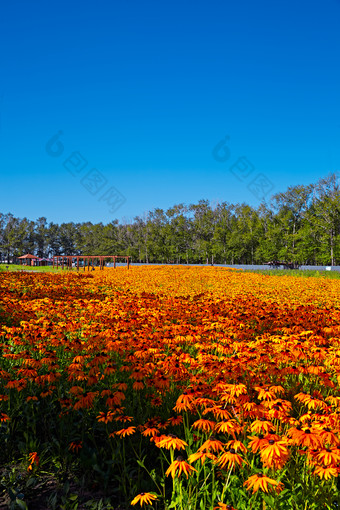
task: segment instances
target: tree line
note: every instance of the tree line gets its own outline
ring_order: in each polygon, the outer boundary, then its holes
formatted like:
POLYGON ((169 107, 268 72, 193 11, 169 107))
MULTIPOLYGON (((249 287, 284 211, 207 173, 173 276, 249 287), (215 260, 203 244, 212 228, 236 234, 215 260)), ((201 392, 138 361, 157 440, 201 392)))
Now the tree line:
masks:
POLYGON ((340 194, 337 174, 331 174, 314 184, 291 186, 285 191, 272 196, 269 203, 262 203, 256 208, 244 203, 240 204, 220 203, 214 206, 207 200, 201 200, 196 204, 177 204, 165 211, 159 208, 137 217, 130 223, 115 220, 107 224, 87 222, 79 223, 70 222, 58 224, 50 222, 43 216, 35 221, 17 218, 10 213, 6 214, 0 213, 0 259, 9 261, 28 252, 43 258, 55 255, 131 255, 133 262, 183 263, 260 264, 275 260, 311 265, 336 265, 340 263, 340 194))

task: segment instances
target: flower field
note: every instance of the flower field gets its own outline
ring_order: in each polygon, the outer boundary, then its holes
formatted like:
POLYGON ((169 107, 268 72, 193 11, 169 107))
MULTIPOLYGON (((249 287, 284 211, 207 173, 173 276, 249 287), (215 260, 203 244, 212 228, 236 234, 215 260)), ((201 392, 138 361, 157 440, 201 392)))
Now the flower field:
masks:
POLYGON ((80 274, 71 272, 39 274, 8 272, 0 274, 0 441, 1 489, 11 508, 35 508, 31 495, 44 490, 43 483, 51 477, 61 485, 90 486, 88 497, 78 492, 57 503, 58 494, 49 494, 45 508, 145 508, 193 510, 334 509, 340 505, 338 484, 340 471, 340 281, 322 278, 299 278, 291 276, 270 276, 214 267, 155 266, 109 269, 80 274), (90 494, 101 494, 100 505, 90 494), (8 473, 20 472, 21 481, 8 473))

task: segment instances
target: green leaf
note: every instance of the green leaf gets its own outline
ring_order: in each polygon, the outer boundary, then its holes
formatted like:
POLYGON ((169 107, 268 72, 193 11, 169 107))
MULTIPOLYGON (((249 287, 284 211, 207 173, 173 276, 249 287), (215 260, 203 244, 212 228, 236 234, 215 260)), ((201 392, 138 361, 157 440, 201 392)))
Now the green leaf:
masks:
POLYGON ((15 502, 16 496, 12 490, 13 489, 9 488, 8 491, 10 498, 13 502, 14 500, 15 502))
POLYGON ((35 477, 31 477, 27 480, 26 485, 26 487, 31 487, 31 486, 36 484, 37 480, 37 478, 35 477))
POLYGON ((28 510, 27 504, 22 500, 18 498, 17 497, 15 501, 19 508, 23 510, 28 510))

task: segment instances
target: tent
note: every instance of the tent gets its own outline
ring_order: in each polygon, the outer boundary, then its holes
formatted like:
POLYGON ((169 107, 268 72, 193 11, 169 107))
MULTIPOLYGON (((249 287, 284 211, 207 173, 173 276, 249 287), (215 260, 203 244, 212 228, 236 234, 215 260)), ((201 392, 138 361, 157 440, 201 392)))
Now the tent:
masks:
POLYGON ((19 258, 21 264, 26 265, 34 265, 34 260, 36 260, 39 258, 31 254, 27 254, 20 257, 19 258))

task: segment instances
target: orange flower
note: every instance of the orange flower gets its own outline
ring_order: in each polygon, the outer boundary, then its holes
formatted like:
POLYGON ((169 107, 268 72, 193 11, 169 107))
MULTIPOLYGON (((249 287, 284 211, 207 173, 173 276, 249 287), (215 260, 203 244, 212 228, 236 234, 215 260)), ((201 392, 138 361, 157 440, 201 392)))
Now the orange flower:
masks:
POLYGON ((69 446, 69 450, 74 452, 78 453, 78 452, 82 447, 82 441, 73 441, 75 442, 71 442, 69 446))
POLYGON ((250 439, 248 446, 251 449, 252 453, 257 453, 257 452, 263 445, 267 444, 267 440, 265 439, 263 435, 260 434, 257 438, 257 436, 248 436, 248 439, 250 439))
POLYGON ((114 417, 114 413, 112 411, 108 411, 107 413, 102 412, 101 411, 97 417, 98 422, 103 422, 106 424, 112 421, 113 421, 114 417))
POLYGON ((283 387, 279 385, 276 385, 272 386, 268 389, 276 395, 279 394, 283 394, 285 391, 283 387))
POLYGON ((253 494, 260 489, 267 493, 273 488, 277 493, 283 489, 283 485, 282 483, 268 477, 261 473, 257 473, 259 474, 252 475, 249 479, 245 481, 243 485, 247 488, 247 490, 253 489, 253 494))
POLYGON ((320 430, 320 438, 324 445, 331 445, 338 446, 340 443, 340 441, 336 434, 328 428, 324 428, 323 430, 320 430))
POLYGON ((274 430, 274 427, 272 423, 264 418, 260 418, 252 423, 251 426, 251 431, 257 433, 263 433, 267 434, 274 430))
MULTIPOLYGON (((128 387, 127 383, 119 383, 117 386, 118 390, 125 391, 126 391, 128 387)), ((123 393, 121 394, 124 395, 125 398, 125 395, 123 393)))
POLYGON ((340 452, 338 448, 328 448, 321 450, 316 456, 316 460, 321 464, 326 465, 324 466, 329 466, 338 464, 340 461, 340 452))
POLYGON ((256 389, 258 392, 258 399, 261 400, 274 400, 276 397, 276 395, 274 391, 271 391, 269 387, 263 387, 265 388, 259 387, 255 387, 255 391, 256 389))
MULTIPOLYGON (((2 273, 0 280, 0 312, 13 319, 14 327, 0 326, 0 376, 2 384, 0 419, 6 429, 9 408, 5 399, 16 399, 18 406, 37 405, 30 397, 35 394, 49 408, 58 429, 67 425, 84 426, 84 434, 93 419, 99 432, 108 425, 114 443, 125 443, 130 432, 143 434, 153 451, 157 444, 169 449, 173 461, 175 449, 188 451, 187 464, 215 470, 224 480, 226 468, 243 469, 247 460, 270 469, 268 476, 258 475, 248 492, 280 488, 276 481, 269 483, 274 472, 286 465, 289 472, 295 458, 289 458, 289 452, 302 456, 307 468, 314 473, 316 487, 326 480, 333 482, 340 470, 340 398, 338 392, 340 381, 339 313, 340 287, 336 281, 309 279, 283 278, 236 272, 226 268, 182 267, 134 267, 132 271, 104 269, 88 276, 69 274, 39 275, 2 273), (190 423, 193 436, 190 445, 175 436, 163 436, 163 427, 179 436, 190 423), (299 377, 317 382, 308 393, 299 390, 304 387, 299 377), (150 418, 156 405, 160 417, 150 418), (172 406, 180 412, 172 416, 172 406)), ((80 453, 79 442, 69 440, 66 449, 80 453)), ((178 468, 175 473, 183 478, 192 473, 178 468)), ((150 499, 140 497, 138 502, 147 507, 150 499)), ((219 510, 230 506, 216 500, 219 510)), ((109 451, 103 451, 103 463, 109 458, 109 451)), ((160 468, 160 459, 155 457, 155 469, 160 468)), ((16 421, 19 427, 23 417, 18 414, 16 421)), ((7 427, 12 436, 16 427, 7 427)))
POLYGON ((268 418, 273 419, 273 418, 288 422, 288 417, 292 408, 292 407, 291 403, 285 400, 281 400, 277 399, 266 403, 266 408, 267 406, 269 407, 268 414, 268 418))
POLYGON ((214 510, 237 510, 230 504, 225 504, 221 502, 219 502, 217 507, 214 507, 214 510))
POLYGON ((27 402, 32 401, 38 401, 38 398, 35 396, 29 396, 25 398, 27 399, 26 400, 27 402))
POLYGON ((215 460, 216 460, 216 456, 206 450, 201 450, 203 451, 196 451, 198 452, 192 454, 188 457, 188 461, 191 463, 195 462, 200 459, 202 466, 206 460, 206 459, 215 460))
POLYGON ((308 396, 304 403, 308 405, 307 406, 309 410, 326 409, 327 407, 326 403, 321 400, 316 398, 312 396, 308 396))
POLYGON ((279 469, 283 467, 287 460, 289 456, 289 452, 287 448, 287 440, 281 440, 269 439, 266 444, 264 444, 260 450, 260 456, 264 466, 267 467, 274 467, 279 469))
POLYGON ((177 399, 175 407, 172 409, 176 412, 189 411, 193 409, 192 403, 194 399, 192 395, 189 395, 185 392, 177 399))
POLYGON ((311 448, 318 448, 321 443, 320 437, 317 431, 312 429, 306 428, 301 429, 297 428, 287 432, 287 435, 292 437, 292 441, 299 446, 303 446, 311 448))
POLYGON ((157 496, 151 493, 141 493, 135 497, 131 502, 131 505, 136 505, 138 502, 142 508, 143 504, 147 504, 152 505, 153 501, 157 499, 157 496))
POLYGON ((202 430, 205 432, 209 432, 213 429, 216 424, 214 421, 203 419, 199 419, 192 424, 192 427, 197 429, 202 430))
POLYGON ((14 388, 19 392, 23 390, 27 385, 27 380, 25 379, 21 379, 19 380, 9 381, 5 387, 6 388, 10 389, 14 388))
POLYGON ((112 391, 108 391, 107 397, 106 404, 109 408, 113 408, 117 406, 120 406, 121 402, 125 399, 125 395, 124 394, 119 392, 113 393, 110 392, 112 391), (124 398, 122 397, 123 395, 124 397, 124 398))
POLYGON ((232 397, 236 396, 237 397, 238 397, 243 394, 245 394, 247 393, 247 389, 245 385, 243 384, 228 384, 227 387, 227 389, 232 397))
POLYGON ((37 453, 38 452, 31 452, 29 455, 29 459, 28 459, 30 463, 27 469, 27 471, 31 471, 33 468, 33 464, 39 465, 39 457, 37 453))
POLYGON ((0 422, 3 422, 10 421, 10 417, 5 413, 1 412, 0 415, 0 422))
POLYGON ((183 472, 186 476, 188 479, 188 475, 192 473, 193 472, 197 472, 197 470, 195 469, 189 464, 180 456, 178 457, 177 457, 175 461, 170 465, 165 474, 168 476, 171 474, 172 478, 175 478, 176 476, 180 476, 183 472))
POLYGON ((307 404, 307 403, 310 399, 310 395, 304 392, 300 392, 294 396, 294 398, 305 405, 307 404))
POLYGON ((263 404, 259 404, 259 405, 253 402, 247 402, 243 404, 243 409, 244 415, 245 417, 256 418, 260 417, 263 413, 264 409, 263 404))
POLYGON ((231 419, 229 420, 225 420, 221 422, 217 423, 215 429, 217 433, 229 434, 233 435, 240 432, 242 428, 236 421, 236 420, 231 419))
POLYGON ((337 476, 338 475, 338 471, 336 467, 332 466, 316 466, 313 472, 314 475, 318 475, 321 479, 323 479, 327 480, 337 476))
POLYGON ((225 452, 220 456, 216 462, 218 465, 224 469, 228 469, 233 468, 237 465, 240 466, 245 462, 243 458, 238 454, 237 454, 235 449, 234 448, 230 448, 227 452, 225 452))
POLYGON ((75 410, 78 410, 82 408, 91 408, 96 397, 97 397, 98 393, 97 391, 93 392, 89 392, 79 396, 78 400, 73 406, 75 410))
POLYGON ((198 451, 202 451, 207 450, 207 451, 211 450, 215 452, 222 451, 223 451, 223 443, 215 438, 215 437, 212 436, 202 444, 198 451))
MULTIPOLYGON (((113 401, 114 404, 119 406, 124 399, 125 401, 125 395, 122 391, 118 391, 114 393, 110 400, 113 401)), ((108 406, 109 405, 108 403, 109 399, 107 401, 108 406)))
POLYGON ((45 392, 41 392, 40 396, 43 398, 45 398, 52 395, 53 393, 53 391, 51 387, 49 390, 45 392))
POLYGON ((152 406, 156 407, 160 407, 162 404, 162 399, 159 397, 155 397, 151 399, 151 402, 150 400, 152 406))
POLYGON ((143 389, 144 387, 144 383, 141 381, 135 381, 132 386, 134 390, 138 391, 143 389))
POLYGON ((225 409, 220 406, 215 406, 210 409, 208 406, 203 412, 203 415, 205 415, 209 413, 210 412, 212 412, 215 418, 219 420, 222 420, 227 421, 231 416, 229 412, 225 409))
POLYGON ((136 432, 136 428, 135 426, 131 426, 125 429, 122 429, 111 434, 110 433, 110 437, 113 437, 114 434, 120 437, 130 436, 136 432))
POLYGON ((177 415, 177 416, 170 417, 167 421, 167 424, 172 425, 170 426, 175 426, 180 424, 183 423, 183 417, 181 415, 177 415))
POLYGON ((177 449, 184 449, 186 448, 184 447, 189 445, 184 441, 180 439, 176 436, 172 434, 168 434, 166 437, 156 444, 160 448, 172 449, 170 448, 177 449))
POLYGON ((115 421, 117 421, 125 423, 131 422, 133 421, 133 417, 124 415, 119 415, 121 416, 114 417, 115 421))
POLYGON ((231 440, 226 443, 226 448, 234 448, 236 452, 239 451, 240 451, 243 453, 247 453, 247 448, 241 441, 237 440, 231 440))
POLYGON ((146 437, 150 436, 152 437, 156 435, 159 431, 159 429, 155 427, 147 427, 142 431, 142 435, 146 437))

